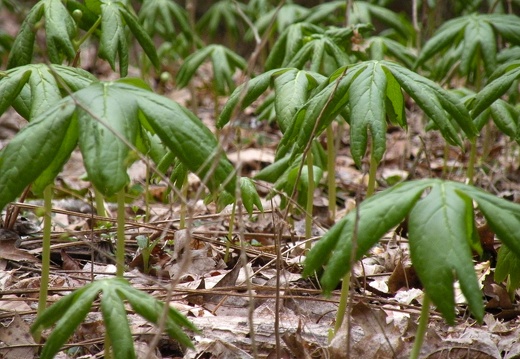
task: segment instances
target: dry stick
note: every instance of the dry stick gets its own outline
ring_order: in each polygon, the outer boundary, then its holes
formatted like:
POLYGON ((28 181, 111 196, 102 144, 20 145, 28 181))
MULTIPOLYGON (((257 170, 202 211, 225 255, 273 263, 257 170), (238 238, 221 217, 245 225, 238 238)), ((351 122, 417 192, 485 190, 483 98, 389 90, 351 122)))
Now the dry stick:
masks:
MULTIPOLYGON (((7 211, 6 213, 6 217, 4 225, 4 228, 9 229, 13 229, 15 225, 17 217, 18 217, 19 213, 20 212, 19 207, 15 207, 12 211, 7 211)), ((30 185, 26 187, 19 199, 21 203, 22 202, 23 202, 28 195, 30 189, 30 185)))

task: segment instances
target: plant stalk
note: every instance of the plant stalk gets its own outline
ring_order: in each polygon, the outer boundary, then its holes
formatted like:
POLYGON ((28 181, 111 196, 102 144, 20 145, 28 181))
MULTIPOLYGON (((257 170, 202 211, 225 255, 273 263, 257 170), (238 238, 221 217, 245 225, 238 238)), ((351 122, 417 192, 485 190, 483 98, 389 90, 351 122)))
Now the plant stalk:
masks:
POLYGON ((469 185, 473 185, 474 181, 474 173, 477 154, 477 145, 476 138, 470 140, 471 146, 470 151, 470 155, 467 170, 467 180, 469 185))
POLYGON ((326 132, 327 140, 327 164, 328 178, 327 176, 328 184, 328 198, 329 218, 334 222, 336 215, 336 192, 335 169, 336 152, 334 131, 331 123, 327 128, 326 132))
POLYGON ((430 299, 425 293, 424 295, 419 323, 417 330, 413 347, 410 355, 410 359, 418 359, 427 329, 430 315, 429 309, 430 305, 430 299))
POLYGON ((116 276, 122 278, 124 274, 125 266, 125 195, 124 188, 117 193, 117 223, 116 256, 116 276))
MULTIPOLYGON (((305 233, 306 239, 312 238, 312 228, 313 210, 314 188, 313 158, 311 150, 307 154, 308 183, 307 194, 306 212, 305 223, 305 233)), ((311 241, 306 241, 306 249, 310 249, 311 245, 311 241)))
MULTIPOLYGON (((336 318, 334 329, 334 334, 337 334, 340 329, 344 319, 347 308, 349 294, 350 286, 350 280, 351 272, 349 271, 344 277, 342 283, 340 298, 336 318)), ((333 338, 329 338, 329 340, 333 338)))
POLYGON ((374 146, 372 141, 371 148, 370 161, 369 174, 367 190, 366 195, 367 198, 373 195, 375 191, 376 178, 377 172, 378 162, 375 158, 374 153, 373 155, 374 150, 374 146))
MULTIPOLYGON (((51 233, 52 221, 51 223, 52 215, 52 185, 48 185, 44 190, 43 194, 44 200, 44 218, 42 246, 42 263, 40 287, 37 315, 40 316, 46 308, 47 304, 50 271, 51 233)), ((39 329, 34 335, 35 342, 39 344, 41 337, 41 329, 39 329)))

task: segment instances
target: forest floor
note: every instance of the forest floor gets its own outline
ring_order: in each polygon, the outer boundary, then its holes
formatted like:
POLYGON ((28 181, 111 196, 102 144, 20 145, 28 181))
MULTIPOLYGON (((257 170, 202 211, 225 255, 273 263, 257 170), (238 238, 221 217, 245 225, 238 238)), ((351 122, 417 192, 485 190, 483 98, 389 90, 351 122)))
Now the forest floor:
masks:
MULTIPOLYGON (((188 317, 201 331, 191 334, 195 349, 185 350, 164 335, 159 342, 151 358, 407 358, 413 345, 423 296, 422 288, 411 266, 405 233, 393 231, 387 234, 355 268, 351 279, 347 318, 332 341, 330 334, 335 325, 340 289, 324 297, 315 278, 301 278, 306 241, 303 215, 287 214, 278 197, 268 198, 269 184, 258 182, 258 191, 263 197, 264 212, 257 211, 251 216, 238 213, 230 229, 231 207, 218 212, 215 205, 192 197, 201 184, 195 176, 190 176, 188 229, 180 229, 181 205, 160 181, 147 181, 150 170, 139 161, 131 166, 127 200, 126 247, 127 270, 124 275, 134 286, 165 300, 188 317), (142 242, 154 243, 148 266, 143 259, 142 242), (179 243, 189 243, 189 262, 180 261, 179 243)), ((95 216, 92 187, 85 181, 81 155, 76 152, 56 182, 53 205, 52 268, 49 304, 95 279, 114 275, 113 249, 115 234, 115 209, 107 198, 107 218, 95 216)), ((448 326, 432 306, 426 339, 421 352, 421 358, 520 358, 519 294, 511 301, 504 283, 495 283, 493 276, 498 242, 483 225, 479 231, 489 253, 486 261, 475 258, 475 269, 483 291, 487 311, 483 323, 478 323, 468 314, 464 297, 457 291, 458 316, 456 326, 448 326)), ((7 212, 20 211, 16 229, 21 237, 21 244, 5 236, 0 239, 0 354, 3 358, 33 358, 36 345, 28 332, 35 317, 41 273, 41 201, 30 197, 9 207, 7 212)), ((464 181, 468 151, 446 146, 436 132, 424 132, 420 113, 409 103, 407 113, 409 126, 407 130, 391 127, 387 134, 387 151, 378 171, 378 191, 399 180, 435 177, 464 181)), ((312 244, 337 220, 354 208, 365 192, 366 171, 356 168, 350 155, 348 125, 337 125, 336 132, 342 134, 336 161, 337 211, 335 218, 329 218, 326 185, 317 187, 314 197, 312 244)), ((280 133, 275 124, 257 121, 252 107, 240 119, 240 146, 227 145, 227 157, 242 168, 242 175, 250 177, 273 161, 280 133)), ((499 196, 516 201, 520 192, 518 164, 510 159, 518 158, 518 146, 499 136, 490 128, 493 142, 486 160, 480 164, 475 180, 478 186, 499 196)), ((59 358, 95 358, 103 355, 104 325, 98 307, 94 306, 86 321, 80 326, 59 358)), ((141 359, 149 350, 154 327, 129 311, 129 323, 134 334, 136 351, 141 359)), ((0 118, 0 147, 14 135, 23 123, 12 110, 0 118)), ((197 114, 210 128, 214 128, 213 105, 210 94, 201 89, 197 114)), ((166 88, 165 95, 187 106, 190 96, 188 90, 176 91, 166 88)))

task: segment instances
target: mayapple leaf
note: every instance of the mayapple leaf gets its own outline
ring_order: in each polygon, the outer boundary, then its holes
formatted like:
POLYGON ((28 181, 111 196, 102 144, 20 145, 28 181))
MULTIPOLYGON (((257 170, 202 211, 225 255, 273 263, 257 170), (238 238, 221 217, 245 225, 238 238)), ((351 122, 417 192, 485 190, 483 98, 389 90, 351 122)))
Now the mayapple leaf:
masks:
POLYGON ((433 82, 395 63, 387 61, 366 61, 355 65, 344 68, 343 75, 335 79, 335 73, 330 78, 331 83, 320 92, 313 96, 298 111, 284 135, 278 149, 277 158, 282 158, 295 144, 297 152, 302 150, 310 139, 311 135, 318 136, 334 118, 348 106, 350 110, 348 120, 351 126, 351 138, 352 152, 355 162, 359 165, 366 150, 367 136, 367 127, 374 141, 374 155, 380 159, 386 148, 385 132, 387 117, 404 125, 404 102, 399 94, 401 88, 413 98, 419 106, 436 124, 445 138, 452 144, 462 145, 462 140, 457 130, 460 126, 469 138, 476 137, 477 131, 466 108, 456 97, 433 82), (387 99, 392 103, 392 107, 386 108, 387 99))
POLYGON ((377 194, 362 202, 358 210, 353 210, 333 226, 315 245, 308 254, 304 263, 304 273, 307 277, 325 265, 325 270, 320 281, 325 292, 329 293, 334 290, 340 281, 351 268, 352 259, 357 261, 388 231, 402 221, 419 199, 424 190, 436 182, 434 180, 422 180, 418 181, 401 183, 377 194), (356 253, 352 257, 351 252, 356 247, 356 253))
POLYGON ((242 202, 245 208, 249 215, 252 215, 255 206, 261 211, 263 211, 262 203, 255 186, 254 182, 250 179, 245 177, 241 177, 240 179, 242 202))
POLYGON ((207 178, 207 184, 211 191, 217 191, 222 185, 230 193, 234 195, 235 191, 235 179, 234 168, 220 149, 215 137, 202 121, 186 109, 174 102, 151 92, 121 83, 117 86, 124 88, 128 96, 132 96, 137 101, 139 108, 151 127, 169 149, 185 164, 188 169, 203 179, 207 178), (218 160, 218 166, 211 172, 214 160, 218 160))
POLYGON ((471 104, 471 115, 474 119, 479 115, 501 96, 510 88, 514 81, 520 77, 520 61, 515 61, 502 66, 494 72, 491 78, 493 80, 489 83, 476 95, 474 100, 471 104))
POLYGON ((520 141, 519 124, 520 117, 520 113, 517 108, 516 108, 503 100, 499 99, 490 106, 490 110, 491 116, 493 120, 496 125, 501 131, 512 139, 518 142, 520 141))
POLYGON ((497 260, 494 277, 495 282, 499 283, 504 281, 509 278, 507 285, 508 290, 516 289, 520 287, 520 257, 516 254, 511 251, 506 245, 502 245, 498 251, 497 260))
POLYGON ((516 255, 520 258, 520 242, 515 228, 520 224, 520 207, 517 203, 510 202, 492 195, 474 187, 459 185, 463 191, 471 197, 477 204, 479 209, 484 216, 490 228, 505 245, 516 255))
MULTIPOLYGON (((310 9, 298 4, 290 3, 285 3, 279 8, 273 8, 267 11, 260 13, 260 17, 255 21, 255 25, 259 33, 260 34, 264 34, 267 29, 272 25, 271 31, 275 31, 280 34, 291 25, 299 22, 302 17, 309 13, 310 9)), ((245 36, 249 40, 252 36, 252 31, 249 29, 245 36)), ((258 13, 254 14, 258 16, 258 13)))
MULTIPOLYGON (((474 270, 471 250, 480 251, 480 245, 476 239, 473 202, 475 202, 492 230, 512 254, 520 259, 520 243, 515 229, 520 225, 520 205, 504 200, 472 186, 459 183, 434 179, 426 179, 402 183, 381 192, 363 202, 356 211, 352 211, 334 225, 310 251, 305 261, 304 275, 309 275, 324 266, 321 282, 325 292, 331 292, 343 277, 351 268, 351 260, 359 260, 384 234, 408 215, 408 233, 412 262, 428 295, 449 323, 453 323, 455 315, 453 281, 457 279, 471 311, 478 320, 482 320, 484 312, 481 293, 474 270), (430 190, 421 200, 421 195, 429 188, 430 190), (351 254, 355 247, 357 253, 351 254)), ((501 265, 499 273, 500 278, 504 278, 517 265, 508 256, 501 265)))
POLYGON ((265 92, 271 83, 271 76, 275 73, 282 73, 287 69, 273 70, 267 71, 253 78, 246 83, 239 86, 233 91, 222 110, 217 123, 217 128, 223 128, 230 120, 234 110, 238 106, 242 96, 243 96, 240 106, 243 109, 252 104, 255 100, 259 98, 261 94, 265 92))
POLYGON ((19 94, 23 87, 29 79, 31 75, 31 71, 26 69, 25 71, 15 71, 10 73, 6 72, 4 76, 0 78, 0 92, 2 95, 0 98, 0 115, 4 113, 12 103, 19 94))
POLYGON ((60 301, 46 310, 38 317, 31 327, 32 333, 37 330, 50 327, 55 323, 57 324, 49 337, 40 355, 40 359, 52 359, 56 355, 67 340, 74 332, 87 315, 91 308, 94 300, 101 289, 102 282, 95 282, 77 290, 65 297, 60 301))
POLYGON ((101 311, 104 319, 104 324, 113 349, 113 354, 115 359, 131 359, 136 357, 134 348, 132 335, 127 317, 126 309, 123 301, 118 292, 118 286, 113 286, 107 285, 102 288, 101 311))
POLYGON ((126 162, 129 155, 129 147, 120 137, 133 145, 135 142, 139 123, 137 115, 138 107, 134 97, 128 96, 128 92, 109 82, 99 82, 77 92, 73 95, 80 105, 78 112, 79 145, 83 156, 83 160, 90 180, 99 191, 108 196, 115 194, 123 188, 129 181, 126 169, 131 164, 126 162))
MULTIPOLYGON (((122 296, 128 301, 135 312, 147 320, 152 323, 158 324, 161 316, 164 310, 164 304, 151 296, 129 285, 119 287, 118 289, 122 296)), ((176 310, 169 307, 166 324, 166 330, 169 335, 179 341, 180 344, 186 347, 193 348, 193 344, 188 336, 182 328, 185 328, 198 333, 198 330, 194 324, 176 310)))
POLYGON ((388 37, 382 36, 372 36, 365 41, 369 44, 370 58, 374 60, 383 60, 388 57, 391 57, 404 65, 408 68, 413 68, 416 60, 416 55, 412 49, 388 37))
POLYGON ((177 77, 177 86, 184 87, 188 85, 196 71, 202 64, 205 60, 210 59, 213 69, 213 81, 216 93, 220 95, 229 93, 235 89, 235 84, 233 78, 234 72, 238 69, 245 69, 247 65, 246 61, 240 56, 222 45, 211 44, 199 50, 187 57, 179 70, 177 77))
POLYGON ((180 32, 189 40, 193 38, 193 34, 189 24, 188 13, 183 7, 172 0, 144 0, 138 15, 143 27, 151 37, 152 36, 157 33, 164 39, 175 37, 178 35, 175 28, 176 24, 180 28, 180 32))
POLYGON ((351 132, 350 139, 351 150, 352 156, 358 166, 361 166, 361 159, 365 154, 367 146, 367 131, 369 130, 373 142, 371 155, 375 161, 380 162, 386 149, 386 130, 387 126, 386 117, 386 103, 387 77, 382 67, 375 63, 369 63, 367 67, 353 81, 350 87, 350 94, 349 101, 351 113, 350 122, 351 132))
POLYGON ((429 297, 450 324, 454 323, 455 313, 454 309, 455 305, 453 282, 455 278, 459 280, 462 291, 468 301, 471 312, 476 316, 478 320, 482 320, 484 314, 482 297, 473 265, 470 243, 472 238, 473 210, 471 201, 464 193, 457 193, 455 188, 448 182, 433 186, 430 193, 424 198, 417 202, 409 214, 408 227, 410 249, 412 262, 423 285, 429 297))
POLYGON ((469 138, 473 138, 477 135, 477 131, 465 106, 452 94, 444 89, 434 82, 420 75, 397 64, 385 61, 383 66, 388 69, 399 83, 405 92, 413 98, 417 104, 437 125, 445 139, 454 144, 462 146, 462 141, 456 130, 456 128, 451 121, 455 120, 460 127, 469 138), (445 115, 450 113, 451 117, 445 115))
POLYGON ((60 64, 63 60, 64 57, 68 59, 73 59, 76 53, 76 49, 72 43, 72 39, 76 36, 76 26, 74 20, 61 0, 43 0, 46 2, 45 9, 45 24, 47 49, 49 60, 53 63, 60 64))
POLYGON ((119 70, 122 78, 127 75, 128 67, 128 46, 123 18, 120 14, 119 10, 122 5, 116 2, 110 2, 102 1, 101 6, 101 30, 99 54, 100 57, 108 61, 112 69, 116 69, 116 59, 119 58, 119 70))
POLYGON ((65 98, 57 103, 47 111, 36 118, 19 132, 0 152, 0 188, 0 208, 4 208, 6 204, 12 201, 33 181, 49 166, 58 153, 70 126, 70 119, 75 109, 75 103, 69 98, 65 98))
MULTIPOLYGON (((353 1, 350 13, 349 22, 353 24, 361 24, 374 23, 373 18, 395 30, 405 39, 410 39, 414 34, 413 26, 410 23, 404 16, 398 14, 393 11, 381 6, 364 1, 353 1)), ((345 14, 346 10, 346 2, 339 0, 334 1, 328 1, 316 6, 310 10, 308 16, 300 20, 310 23, 320 23, 330 20, 332 14, 345 14)))
POLYGON ((157 55, 154 44, 149 36, 138 22, 136 17, 131 13, 121 1, 116 1, 102 0, 100 5, 101 15, 101 32, 99 56, 108 61, 112 68, 115 69, 115 63, 117 58, 119 58, 119 70, 122 78, 128 75, 128 42, 125 30, 127 26, 135 37, 154 66, 159 67, 160 62, 157 55))
MULTIPOLYGON (((101 300, 101 312, 114 353, 114 357, 119 359, 130 358, 135 358, 132 335, 128 322, 124 301, 128 300, 133 310, 147 320, 154 324, 158 324, 164 308, 164 304, 153 297, 132 287, 129 282, 121 278, 109 278, 95 281, 69 294, 45 310, 36 320, 31 328, 32 332, 50 327, 56 324, 45 345, 41 355, 41 359, 49 359, 54 357, 84 319, 95 301, 99 296, 101 300)), ((196 327, 185 317, 173 308, 169 308, 166 323, 166 331, 172 338, 177 340, 186 347, 194 347, 183 328, 196 331, 196 327)))
POLYGON ((40 1, 33 6, 25 18, 15 39, 8 57, 7 68, 11 68, 29 64, 32 60, 34 48, 34 43, 36 35, 36 30, 35 28, 37 23, 42 17, 44 13, 44 2, 40 1))
POLYGON ((267 59, 264 67, 268 70, 285 67, 283 65, 289 63, 303 46, 305 38, 315 33, 319 33, 323 32, 323 29, 315 25, 305 22, 301 23, 298 23, 291 25, 284 30, 277 41, 275 43, 267 59))
MULTIPOLYGON (((29 121, 46 110, 57 102, 63 97, 63 93, 72 92, 76 91, 87 86, 94 81, 97 81, 95 77, 85 70, 59 65, 35 64, 30 64, 11 69, 6 72, 7 77, 0 79, 0 89, 5 88, 5 93, 7 98, 11 99, 9 103, 5 105, 12 105, 19 114, 29 121), (18 90, 18 86, 12 86, 10 75, 20 79, 19 85, 23 87, 18 90), (27 79, 21 75, 28 73, 27 79)), ((7 110, 2 100, 0 103, 0 114, 7 110)))
POLYGON ((68 59, 74 58, 76 51, 72 41, 76 34, 76 26, 73 19, 69 13, 61 0, 42 0, 35 4, 25 19, 13 44, 9 58, 7 67, 10 68, 29 64, 32 60, 35 38, 37 30, 36 27, 41 18, 45 16, 45 27, 47 52, 50 62, 58 64, 62 62, 64 57, 68 59))
POLYGON ((125 6, 121 6, 120 11, 121 15, 125 21, 126 24, 136 39, 155 68, 158 69, 160 65, 160 61, 156 49, 156 47, 152 40, 143 27, 139 24, 138 20, 133 13, 129 11, 125 6))
POLYGON ((127 144, 136 145, 137 133, 141 128, 154 132, 185 166, 203 179, 212 192, 225 188, 231 195, 235 193, 235 169, 225 156, 212 132, 192 113, 173 101, 139 87, 131 86, 132 81, 124 80, 118 82, 96 82, 66 97, 32 120, 30 124, 21 130, 0 153, 0 204, 2 208, 16 197, 30 183, 42 174, 41 184, 50 181, 50 174, 55 173, 70 154, 57 151, 70 151, 74 148, 75 134, 68 132, 77 115, 79 142, 88 176, 95 186, 106 196, 119 192, 127 183, 128 177, 126 170, 135 156, 131 155, 127 144), (70 135, 64 143, 64 137, 70 135), (42 173, 48 168, 48 172, 42 173))
POLYGON ((420 66, 437 55, 461 45, 461 57, 457 59, 453 59, 453 62, 460 60, 460 72, 463 76, 467 76, 471 71, 480 71, 475 66, 475 59, 482 59, 486 73, 489 75, 496 69, 497 63, 497 43, 496 38, 499 36, 514 44, 520 43, 520 32, 519 17, 514 15, 494 14, 472 14, 463 16, 445 22, 425 44, 416 62, 416 67, 420 66))
POLYGON ((55 179, 61 171, 63 167, 70 157, 71 154, 77 146, 79 132, 78 131, 78 125, 76 117, 72 116, 70 123, 56 154, 52 159, 52 161, 33 183, 30 190, 34 193, 41 195, 46 187, 54 182, 55 179))
POLYGON ((208 33, 212 36, 216 36, 221 27, 225 25, 227 32, 237 39, 239 32, 239 20, 241 17, 236 7, 241 7, 243 10, 245 5, 242 3, 236 2, 229 0, 220 0, 213 3, 210 7, 199 20, 196 25, 197 31, 208 33))
POLYGON ((294 118, 291 122, 289 127, 284 134, 279 144, 276 157, 281 158, 292 151, 293 147, 297 148, 292 155, 300 153, 311 139, 312 135, 317 136, 342 112, 349 102, 348 92, 351 85, 357 76, 365 70, 368 65, 366 62, 350 67, 343 68, 344 76, 340 76, 311 97, 296 113, 294 118))
POLYGON ((276 92, 275 101, 275 107, 277 115, 277 121, 282 132, 285 132, 298 109, 307 101, 309 85, 309 79, 304 71, 290 70, 275 77, 274 82, 274 87, 276 92))

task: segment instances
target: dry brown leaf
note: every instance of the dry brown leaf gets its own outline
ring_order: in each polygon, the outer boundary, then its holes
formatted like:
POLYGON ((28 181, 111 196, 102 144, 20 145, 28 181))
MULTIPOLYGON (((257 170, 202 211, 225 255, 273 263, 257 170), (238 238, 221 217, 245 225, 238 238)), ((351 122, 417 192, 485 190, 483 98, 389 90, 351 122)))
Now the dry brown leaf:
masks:
POLYGON ((17 314, 15 314, 12 321, 7 325, 0 325, 0 340, 7 346, 0 349, 0 356, 5 359, 10 359, 33 358, 36 352, 35 347, 31 347, 36 344, 30 334, 30 326, 17 314), (9 346, 22 346, 27 345, 26 347, 9 348, 9 346))
POLYGON ((0 258, 15 261, 26 261, 34 263, 38 263, 39 262, 35 257, 24 250, 16 247, 16 242, 15 238, 10 240, 0 240, 0 258))
POLYGON ((81 270, 81 266, 78 262, 68 255, 64 249, 63 248, 60 252, 61 257, 63 262, 62 267, 62 269, 66 270, 79 271, 81 270))

